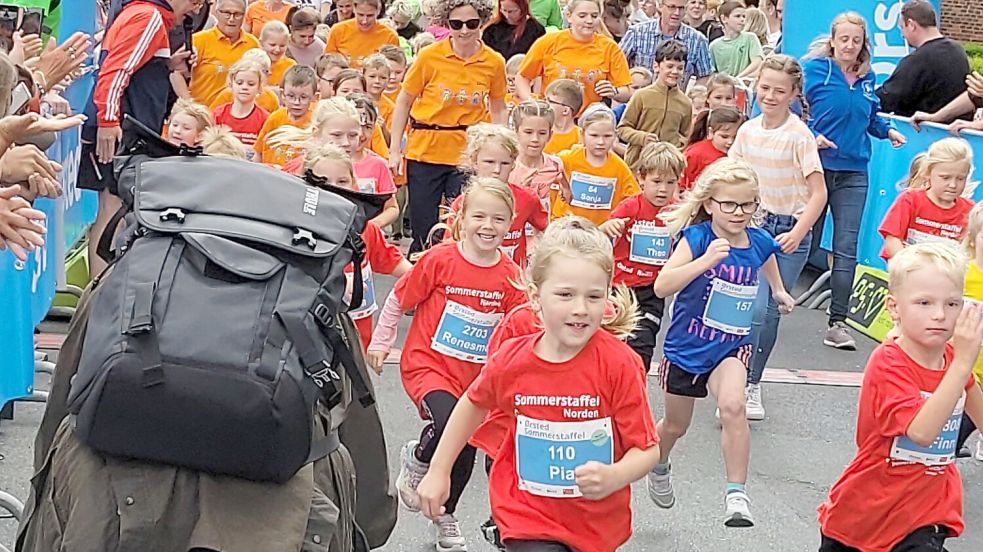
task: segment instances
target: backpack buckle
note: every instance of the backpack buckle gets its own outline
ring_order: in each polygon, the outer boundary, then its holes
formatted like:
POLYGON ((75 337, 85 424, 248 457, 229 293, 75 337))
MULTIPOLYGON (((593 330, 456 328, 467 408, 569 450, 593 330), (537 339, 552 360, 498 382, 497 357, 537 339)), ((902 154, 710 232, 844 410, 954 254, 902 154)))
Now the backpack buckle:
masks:
POLYGON ((332 325, 333 321, 333 317, 328 306, 322 303, 318 303, 314 308, 312 312, 313 315, 322 326, 328 327, 332 325))
POLYGON ((318 241, 310 231, 298 228, 292 238, 292 244, 297 245, 305 241, 311 250, 315 249, 318 241))
POLYGON ((185 214, 182 209, 176 208, 168 208, 161 213, 159 217, 162 222, 173 220, 179 223, 184 223, 185 219, 185 214))

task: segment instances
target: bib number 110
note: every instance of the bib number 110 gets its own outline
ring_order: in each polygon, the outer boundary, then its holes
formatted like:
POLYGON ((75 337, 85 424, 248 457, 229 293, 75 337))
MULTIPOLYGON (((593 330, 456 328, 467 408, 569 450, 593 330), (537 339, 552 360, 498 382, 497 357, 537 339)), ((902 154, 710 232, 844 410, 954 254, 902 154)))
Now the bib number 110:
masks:
POLYGON ((566 446, 553 445, 548 448, 551 461, 570 461, 574 460, 576 456, 575 447, 571 446, 566 446))

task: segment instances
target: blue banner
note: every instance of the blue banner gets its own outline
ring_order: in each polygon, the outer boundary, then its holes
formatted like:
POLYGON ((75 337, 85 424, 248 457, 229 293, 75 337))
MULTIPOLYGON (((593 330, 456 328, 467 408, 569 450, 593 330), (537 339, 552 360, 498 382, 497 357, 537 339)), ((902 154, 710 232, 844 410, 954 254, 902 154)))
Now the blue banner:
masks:
MULTIPOLYGON (((782 49, 783 53, 799 58, 806 54, 812 41, 821 36, 829 34, 832 21, 839 14, 848 11, 858 12, 867 21, 872 49, 872 66, 879 84, 883 83, 894 70, 898 62, 909 53, 909 48, 901 33, 899 22, 903 0, 861 0, 825 2, 817 2, 813 0, 786 0, 784 9, 782 49)), ((938 14, 940 8, 940 0, 931 0, 938 14)))
POLYGON ((34 362, 33 329, 30 298, 31 274, 25 263, 19 261, 8 251, 0 252, 0 314, 0 351, 4 352, 0 358, 0 408, 9 400, 31 395, 34 376, 34 362))

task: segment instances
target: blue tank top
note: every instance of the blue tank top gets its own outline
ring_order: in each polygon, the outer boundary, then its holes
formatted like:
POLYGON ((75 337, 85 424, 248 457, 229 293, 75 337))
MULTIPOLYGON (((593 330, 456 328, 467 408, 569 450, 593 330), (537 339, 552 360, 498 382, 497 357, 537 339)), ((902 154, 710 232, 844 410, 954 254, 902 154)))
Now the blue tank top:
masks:
MULTIPOLYGON (((748 227, 747 232, 751 247, 743 248, 732 247, 728 256, 715 267, 700 275, 679 292, 673 306, 671 320, 663 348, 665 357, 680 368, 695 375, 708 373, 736 349, 752 342, 751 323, 761 266, 780 249, 776 241, 762 229, 748 227)), ((711 242, 717 238, 709 221, 683 229, 682 236, 688 243, 695 259, 703 255, 711 242)))

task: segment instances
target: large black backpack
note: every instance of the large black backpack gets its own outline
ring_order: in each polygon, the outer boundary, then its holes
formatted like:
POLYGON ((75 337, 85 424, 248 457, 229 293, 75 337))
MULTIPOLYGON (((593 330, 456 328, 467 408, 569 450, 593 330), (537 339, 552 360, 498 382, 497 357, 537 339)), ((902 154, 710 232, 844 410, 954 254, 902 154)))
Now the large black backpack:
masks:
POLYGON ((353 360, 338 317, 347 310, 345 265, 355 265, 351 304, 361 304, 360 266, 364 248, 360 235, 365 215, 351 200, 308 185, 292 175, 245 161, 204 156, 183 149, 178 156, 151 139, 152 149, 173 155, 157 158, 142 154, 117 160, 117 177, 124 201, 132 206, 113 267, 94 292, 90 321, 68 401, 77 437, 93 448, 104 453, 262 481, 285 482, 302 466, 333 451, 339 441, 334 433, 325 434, 315 422, 319 401, 330 410, 342 399, 342 376, 347 376, 357 398, 365 405, 373 401, 353 360))

